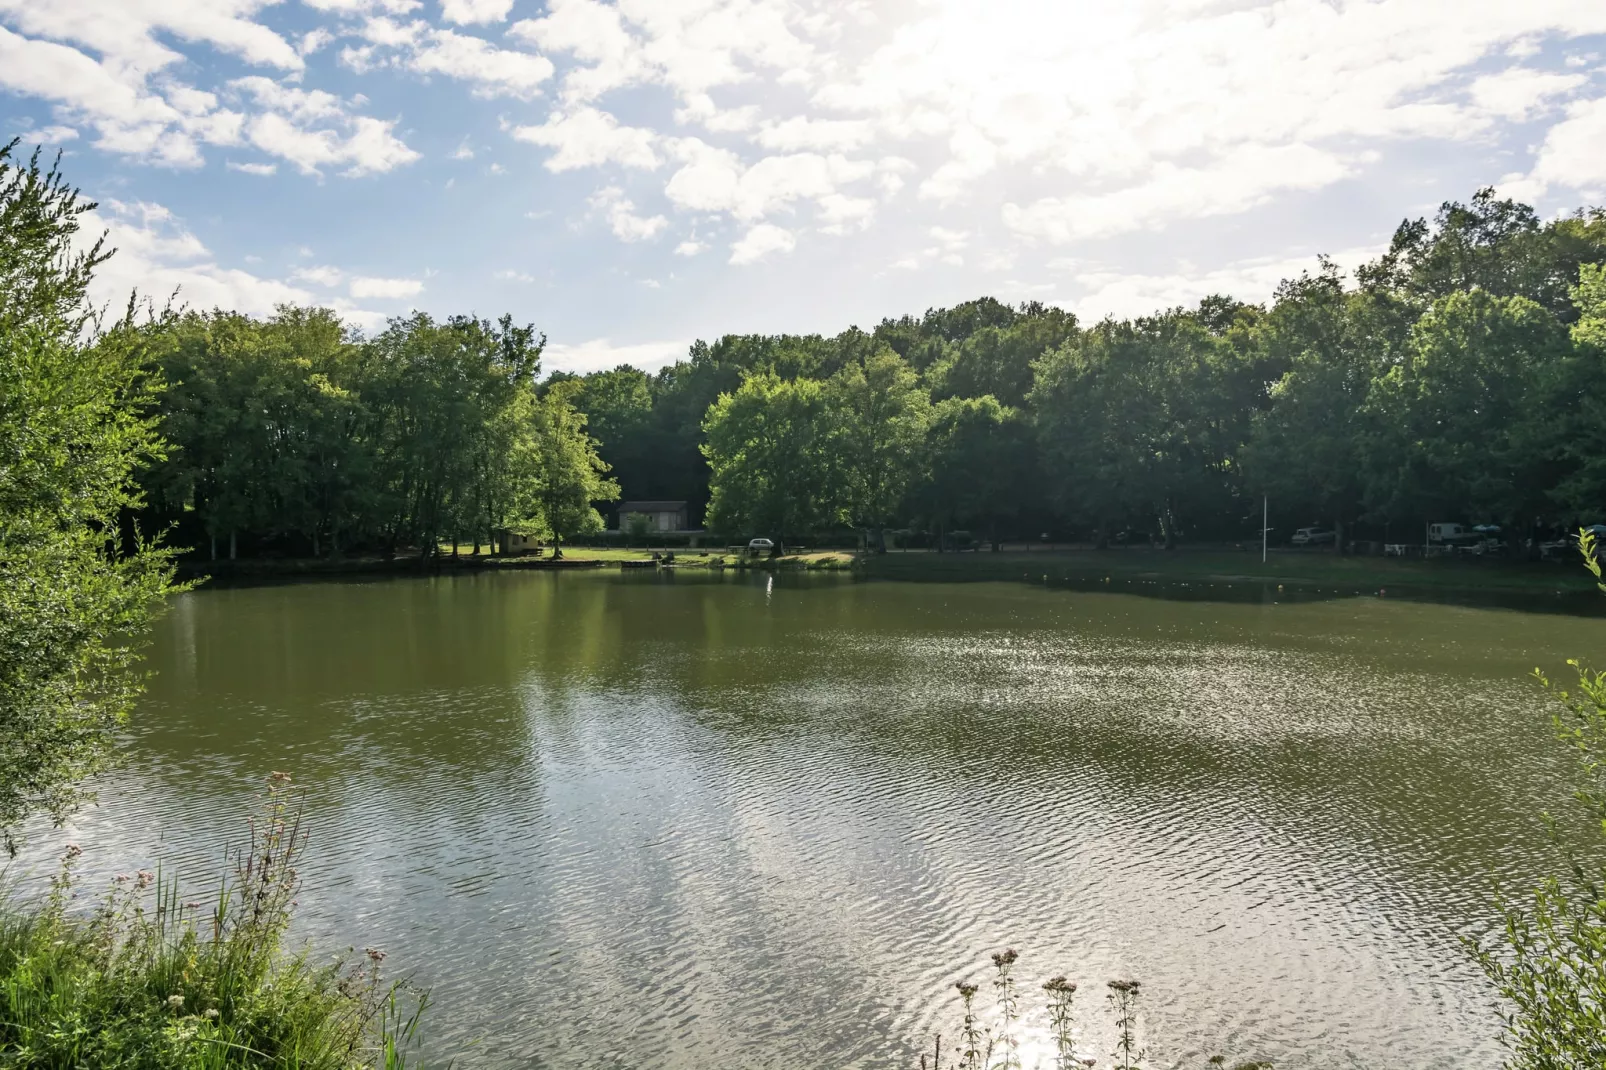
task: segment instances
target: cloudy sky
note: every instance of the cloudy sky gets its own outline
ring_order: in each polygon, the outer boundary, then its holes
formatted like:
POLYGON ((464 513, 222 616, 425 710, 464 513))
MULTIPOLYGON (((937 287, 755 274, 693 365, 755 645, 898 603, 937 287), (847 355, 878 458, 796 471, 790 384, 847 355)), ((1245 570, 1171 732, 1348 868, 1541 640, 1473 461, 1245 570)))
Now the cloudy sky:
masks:
POLYGON ((1606 201, 1606 0, 353 0, 0 0, 0 135, 65 150, 68 175, 101 203, 96 222, 121 250, 102 281, 106 298, 177 290, 188 303, 264 312, 280 301, 328 303, 369 328, 403 311, 509 313, 550 335, 548 367, 653 366, 683 353, 688 340, 734 331, 826 331, 980 296, 1059 303, 1086 317, 1135 314, 1220 291, 1257 301, 1324 252, 1349 265, 1375 252, 1400 220, 1491 183, 1548 214, 1606 201))

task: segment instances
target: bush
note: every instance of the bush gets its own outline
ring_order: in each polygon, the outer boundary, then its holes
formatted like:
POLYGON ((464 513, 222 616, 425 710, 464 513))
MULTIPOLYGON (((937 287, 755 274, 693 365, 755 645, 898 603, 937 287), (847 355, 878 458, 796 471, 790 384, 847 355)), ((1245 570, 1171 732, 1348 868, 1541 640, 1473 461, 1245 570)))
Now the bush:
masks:
POLYGON ((37 910, 0 912, 0 1064, 45 1068, 116 1067, 137 1070, 260 1068, 339 1070, 404 1068, 426 1000, 380 978, 381 951, 370 949, 354 961, 313 966, 306 951, 287 952, 285 938, 299 885, 295 864, 306 841, 298 810, 290 804, 288 776, 274 775, 263 815, 251 822, 251 841, 212 903, 180 902, 177 886, 148 872, 117 878, 89 918, 71 915, 73 868, 80 850, 70 845, 43 904, 37 910), (399 1009, 411 1001, 411 1015, 399 1009))
MULTIPOLYGON (((1606 838, 1606 675, 1570 661, 1578 677, 1577 691, 1556 690, 1537 668, 1534 674, 1543 687, 1554 690, 1563 708, 1554 720, 1558 736, 1576 754, 1579 783, 1573 796, 1587 814, 1596 842, 1592 851, 1581 851, 1565 837, 1556 821, 1546 815, 1547 834, 1560 862, 1560 873, 1544 879, 1526 903, 1503 899, 1503 942, 1497 947, 1473 947, 1482 966, 1507 1005, 1503 1013, 1509 1070, 1581 1070, 1606 1066, 1606 863, 1600 850, 1606 838)), ((1595 538, 1586 531, 1578 540, 1587 566, 1600 584, 1603 572, 1595 552, 1595 538)))

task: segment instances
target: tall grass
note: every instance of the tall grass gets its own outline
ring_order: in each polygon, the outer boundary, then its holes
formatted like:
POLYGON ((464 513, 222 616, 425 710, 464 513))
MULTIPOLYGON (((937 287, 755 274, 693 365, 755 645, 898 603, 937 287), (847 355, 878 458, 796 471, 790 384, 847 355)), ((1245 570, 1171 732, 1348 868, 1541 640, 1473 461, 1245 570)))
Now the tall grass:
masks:
POLYGON ((12 906, 0 912, 0 1065, 46 1068, 115 1067, 130 1070, 269 1068, 288 1070, 402 1070, 414 1048, 426 997, 381 977, 382 952, 374 949, 328 965, 313 965, 307 950, 289 951, 285 942, 300 883, 295 866, 307 840, 286 774, 274 774, 262 812, 251 821, 251 837, 211 902, 181 902, 177 885, 150 872, 118 877, 87 915, 73 911, 77 847, 69 846, 42 902, 29 910, 12 906))

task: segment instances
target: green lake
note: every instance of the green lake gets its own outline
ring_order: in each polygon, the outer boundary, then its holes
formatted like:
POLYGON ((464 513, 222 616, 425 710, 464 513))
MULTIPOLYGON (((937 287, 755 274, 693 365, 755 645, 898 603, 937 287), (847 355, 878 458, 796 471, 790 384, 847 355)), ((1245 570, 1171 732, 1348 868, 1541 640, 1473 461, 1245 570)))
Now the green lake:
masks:
POLYGON ((982 979, 990 952, 1016 946, 1030 1020, 1025 1066, 1044 1056, 1038 984, 1055 973, 1081 983, 1085 1043, 1100 1057, 1110 1050, 1103 982, 1124 975, 1143 981, 1143 1042, 1156 1066, 1268 1057, 1280 1067, 1496 1067, 1500 1057, 1491 997, 1459 941, 1488 931, 1495 884, 1529 884, 1541 865, 1539 811, 1566 809, 1565 757, 1549 736, 1549 706, 1527 675, 1537 664, 1563 678, 1567 656, 1606 655, 1606 620, 1359 598, 1289 604, 1182 601, 1003 584, 936 584, 609 570, 204 589, 182 597, 160 623, 150 662, 157 673, 130 735, 131 759, 69 830, 39 830, 24 863, 36 870, 75 837, 95 878, 156 863, 199 880, 215 873, 269 772, 288 770, 305 789, 312 836, 298 930, 323 948, 381 946, 390 970, 432 990, 429 1053, 462 1067, 913 1067, 934 1032, 954 1034, 956 979, 982 979))

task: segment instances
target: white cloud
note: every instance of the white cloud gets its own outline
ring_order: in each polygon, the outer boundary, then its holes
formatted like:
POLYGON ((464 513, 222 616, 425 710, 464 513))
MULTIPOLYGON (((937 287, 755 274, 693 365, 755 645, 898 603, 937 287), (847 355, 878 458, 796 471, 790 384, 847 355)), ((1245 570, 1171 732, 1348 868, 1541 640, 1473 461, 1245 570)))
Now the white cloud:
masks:
POLYGON ((688 137, 675 144, 675 154, 687 163, 671 177, 664 191, 671 201, 685 210, 707 212, 727 212, 742 221, 756 221, 785 208, 801 198, 819 201, 828 221, 837 222, 864 215, 863 204, 838 196, 839 187, 869 177, 875 168, 868 162, 851 160, 840 155, 823 156, 812 153, 769 156, 744 169, 735 153, 710 147, 698 139, 688 137))
POLYGON ((304 63, 294 47, 276 32, 250 18, 271 0, 116 0, 115 4, 101 0, 0 0, 0 13, 23 34, 85 46, 103 57, 109 70, 144 76, 179 62, 183 57, 160 40, 167 37, 210 46, 251 64, 293 71, 302 69, 304 63))
POLYGON ((367 117, 352 117, 347 124, 348 133, 344 136, 331 129, 311 129, 299 126, 281 114, 274 112, 259 115, 247 124, 246 137, 258 149, 289 161, 306 174, 320 174, 320 168, 327 166, 345 167, 341 174, 352 177, 388 171, 418 159, 419 155, 392 134, 394 123, 367 117))
POLYGON ((277 170, 276 165, 268 163, 239 163, 231 160, 226 162, 227 169, 247 174, 264 177, 274 175, 277 170))
POLYGON ((658 159, 652 147, 657 137, 650 129, 620 125, 612 114, 584 106, 569 113, 554 112, 543 125, 515 127, 511 132, 516 139, 556 150, 545 162, 546 169, 557 172, 612 163, 629 167, 651 169, 658 166, 658 159))
POLYGON ((344 273, 336 267, 324 265, 325 266, 300 267, 293 270, 289 275, 292 280, 311 283, 321 287, 330 288, 337 286, 343 281, 344 273))
MULTIPOLYGON (((1268 302, 1281 282, 1318 269, 1316 255, 1289 257, 1260 257, 1236 261, 1215 269, 1201 271, 1187 264, 1167 274, 1125 273, 1107 268, 1069 271, 1070 277, 1085 293, 1067 304, 1085 324, 1108 317, 1131 318, 1178 306, 1191 306, 1211 294, 1224 294, 1252 302, 1268 302)), ((1349 248, 1329 257, 1343 270, 1350 271, 1384 252, 1384 245, 1349 248)))
POLYGON ((26 143, 47 146, 58 145, 65 142, 75 140, 79 137, 79 132, 70 126, 52 125, 31 130, 26 130, 20 135, 26 143))
POLYGON ((509 269, 495 271, 493 277, 500 281, 510 281, 522 283, 532 283, 536 281, 533 275, 520 271, 509 269))
POLYGON ((554 53, 567 52, 578 62, 563 78, 563 96, 570 101, 591 101, 611 90, 635 84, 666 85, 684 103, 707 94, 711 88, 746 82, 762 71, 778 76, 808 68, 816 56, 813 49, 791 24, 794 14, 789 5, 771 0, 707 0, 699 3, 673 4, 650 0, 624 0, 612 6, 593 0, 553 0, 545 17, 518 22, 508 31, 554 53))
POLYGON ((349 16, 382 14, 397 15, 406 15, 422 7, 420 0, 300 0, 307 6, 320 11, 349 16))
POLYGON ((460 143, 456 150, 450 154, 450 158, 457 160, 467 160, 475 158, 475 153, 470 143, 469 139, 465 137, 460 143))
POLYGON ((796 246, 796 238, 789 230, 770 224, 760 224, 753 227, 738 241, 733 245, 729 262, 734 265, 742 265, 756 262, 776 253, 790 253, 796 246))
POLYGON ((804 116, 796 116, 764 128, 754 138, 762 147, 784 151, 808 150, 845 151, 860 148, 870 143, 874 136, 872 125, 866 120, 846 120, 814 119, 804 116))
POLYGON ((424 291, 423 283, 419 280, 403 278, 357 277, 351 279, 349 287, 350 296, 355 299, 399 300, 413 297, 424 291))
POLYGON ((438 74, 470 82, 483 95, 508 95, 527 98, 538 94, 543 83, 553 77, 554 65, 545 57, 521 51, 497 48, 480 38, 447 30, 433 30, 423 33, 404 65, 409 69, 422 74, 438 74))
POLYGON ((507 18, 513 5, 513 0, 441 0, 442 16, 448 21, 460 24, 470 24, 500 22, 507 18))
POLYGON ((687 240, 679 243, 674 250, 675 255, 685 257, 693 257, 710 248, 707 244, 694 240, 687 240))
POLYGON ((590 205, 605 216, 615 237, 626 242, 636 242, 654 238, 667 224, 667 219, 662 215, 643 217, 635 214, 633 204, 618 187, 606 187, 592 196, 590 205))
POLYGON ((1523 68, 1512 68, 1495 74, 1479 77, 1469 88, 1469 96, 1479 108, 1504 119, 1522 120, 1544 107, 1551 98, 1564 94, 1584 84, 1588 79, 1580 74, 1562 74, 1523 68))
POLYGON ((176 304, 203 310, 215 308, 233 309, 259 315, 271 313, 277 303, 312 303, 313 295, 288 283, 220 266, 210 252, 173 214, 160 205, 103 200, 100 208, 83 219, 81 234, 92 237, 107 232, 107 246, 117 251, 96 273, 91 298, 115 313, 120 312, 133 292, 161 306, 176 294, 176 304))
POLYGON ((580 374, 614 368, 621 364, 629 364, 644 371, 653 371, 686 357, 691 339, 625 344, 614 344, 609 338, 598 338, 578 343, 551 343, 543 352, 543 363, 547 370, 580 374))
POLYGON ((297 46, 298 53, 305 56, 315 53, 333 41, 336 37, 332 32, 324 28, 319 27, 303 35, 297 46))
POLYGON ((1208 169, 1182 167, 1166 162, 1156 165, 1146 179, 1108 192, 1041 199, 1026 207, 1006 203, 1001 214, 1006 225, 1021 235, 1059 243, 1110 236, 1130 231, 1155 228, 1177 218, 1197 218, 1243 211, 1269 199, 1275 193, 1292 190, 1312 190, 1331 183, 1350 173, 1350 167, 1338 157, 1302 144, 1275 148, 1251 147, 1208 169))
POLYGON ((1556 186, 1576 191, 1589 200, 1606 200, 1606 97, 1578 101, 1569 106, 1565 120, 1549 129, 1537 154, 1533 168, 1525 178, 1502 183, 1502 192, 1509 196, 1535 197, 1556 186))

